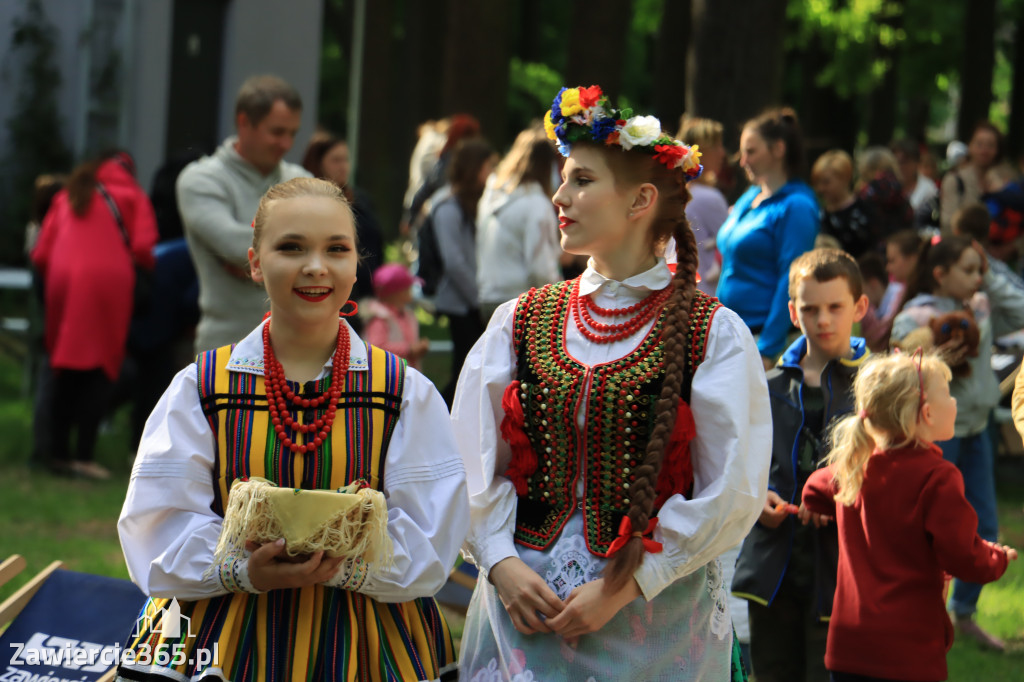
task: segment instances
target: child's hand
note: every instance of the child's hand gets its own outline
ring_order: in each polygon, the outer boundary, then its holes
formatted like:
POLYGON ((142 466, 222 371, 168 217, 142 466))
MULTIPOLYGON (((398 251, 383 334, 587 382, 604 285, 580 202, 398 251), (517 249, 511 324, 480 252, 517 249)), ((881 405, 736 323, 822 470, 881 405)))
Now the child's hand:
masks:
POLYGON ((936 350, 944 362, 951 367, 955 367, 961 364, 967 359, 968 347, 963 339, 951 338, 950 340, 937 347, 936 350))
POLYGON ((981 272, 983 276, 988 271, 989 267, 988 258, 984 248, 977 240, 972 240, 972 246, 977 252, 981 260, 981 272))
POLYGON ((1006 545, 995 544, 996 547, 1001 550, 1006 554, 1009 561, 1013 561, 1017 559, 1019 553, 1015 549, 1006 545))
POLYGON ((430 343, 428 338, 422 337, 414 344, 411 353, 414 358, 418 358, 424 356, 429 350, 430 343))
POLYGON ((768 528, 775 529, 788 517, 790 513, 786 506, 787 504, 775 491, 769 490, 766 503, 760 515, 758 520, 760 524, 768 528))
POLYGON ((221 265, 226 272, 233 277, 240 280, 247 281, 251 280, 251 274, 248 266, 242 267, 233 264, 226 261, 221 261, 221 265))
POLYGON ((802 504, 801 504, 797 512, 797 517, 805 527, 809 523, 813 523, 816 529, 827 525, 831 521, 831 517, 813 512, 808 509, 802 504))
POLYGON ((248 563, 249 578, 254 588, 261 591, 280 589, 298 588, 325 582, 334 576, 344 557, 331 558, 326 557, 323 551, 318 551, 302 561, 300 557, 288 557, 285 553, 285 542, 283 538, 257 547, 254 543, 247 542, 247 549, 254 547, 248 563))

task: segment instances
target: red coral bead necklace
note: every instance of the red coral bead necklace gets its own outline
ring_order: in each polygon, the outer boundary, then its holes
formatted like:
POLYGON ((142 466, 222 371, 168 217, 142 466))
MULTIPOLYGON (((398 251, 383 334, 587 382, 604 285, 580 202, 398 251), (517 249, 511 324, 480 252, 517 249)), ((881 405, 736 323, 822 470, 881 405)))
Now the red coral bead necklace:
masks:
POLYGON ((333 355, 331 383, 321 395, 311 398, 304 398, 295 394, 288 385, 282 366, 274 354, 270 339, 270 324, 269 319, 263 328, 265 383, 270 417, 279 441, 294 453, 313 452, 324 443, 332 429, 341 390, 341 379, 347 373, 350 351, 350 339, 344 322, 340 319, 336 348, 333 355), (316 408, 327 402, 328 406, 323 416, 308 424, 300 424, 290 416, 289 403, 301 409, 316 408), (302 444, 293 442, 287 433, 288 427, 304 435, 315 433, 313 440, 302 444))
POLYGON ((616 309, 608 309, 597 306, 588 296, 579 296, 580 280, 577 278, 570 295, 570 307, 576 327, 583 336, 592 342, 600 344, 610 343, 629 337, 653 319, 660 311, 672 292, 671 286, 650 294, 639 302, 626 308, 616 309), (593 319, 590 310, 608 317, 621 317, 636 313, 631 319, 615 324, 604 324, 593 319))

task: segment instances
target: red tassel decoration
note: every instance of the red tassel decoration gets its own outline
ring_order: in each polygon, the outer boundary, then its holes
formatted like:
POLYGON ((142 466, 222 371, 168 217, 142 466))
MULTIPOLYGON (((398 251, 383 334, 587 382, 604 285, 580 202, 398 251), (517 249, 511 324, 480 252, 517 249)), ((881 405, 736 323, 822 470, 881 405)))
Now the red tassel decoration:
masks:
POLYGON ((527 491, 526 479, 534 473, 538 466, 538 461, 524 430, 525 418, 519 395, 520 381, 514 380, 505 389, 502 399, 502 407, 505 414, 500 427, 502 437, 509 445, 512 452, 512 459, 505 474, 514 484, 518 495, 525 495, 527 491))
POLYGON ((696 426, 690 406, 680 398, 675 425, 664 456, 662 468, 657 481, 655 507, 659 509, 671 495, 678 493, 686 494, 691 488, 693 483, 693 471, 689 443, 696 437, 696 426))

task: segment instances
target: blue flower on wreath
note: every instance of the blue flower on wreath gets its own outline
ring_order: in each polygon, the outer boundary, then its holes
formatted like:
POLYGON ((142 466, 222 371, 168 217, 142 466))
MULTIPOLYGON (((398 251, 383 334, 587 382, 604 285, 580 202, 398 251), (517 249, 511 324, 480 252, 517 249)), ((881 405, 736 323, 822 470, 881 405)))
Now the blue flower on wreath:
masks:
POLYGON ((609 135, 615 130, 617 123, 616 119, 604 117, 606 118, 599 118, 594 120, 591 126, 591 133, 592 137, 595 142, 604 142, 609 135))
POLYGON ((561 100, 563 92, 568 88, 562 87, 554 98, 551 110, 552 119, 556 121, 562 118, 561 107, 561 100))

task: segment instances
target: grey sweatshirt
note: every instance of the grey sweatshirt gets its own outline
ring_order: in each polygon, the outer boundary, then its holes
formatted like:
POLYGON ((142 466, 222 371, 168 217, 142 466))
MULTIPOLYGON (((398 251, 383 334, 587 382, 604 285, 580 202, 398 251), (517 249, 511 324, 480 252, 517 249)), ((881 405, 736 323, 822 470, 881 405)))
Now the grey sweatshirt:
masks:
MULTIPOLYGON (((988 424, 989 414, 1000 398, 998 381, 991 365, 993 339, 1024 327, 1024 293, 1014 287, 1012 283, 991 268, 984 275, 982 290, 971 299, 970 305, 980 332, 979 357, 969 358, 972 374, 963 378, 954 378, 950 385, 950 392, 957 400, 957 412, 955 430, 955 437, 968 437, 983 432, 988 424)), ((943 296, 922 294, 907 302, 893 323, 892 340, 900 340, 917 328, 927 325, 932 317, 963 309, 965 303, 943 296)))
POLYGON ((195 348, 197 353, 236 342, 243 338, 259 324, 269 305, 264 287, 236 274, 240 271, 248 272, 247 252, 252 243, 252 222, 262 195, 273 185, 297 177, 310 175, 300 166, 282 161, 274 171, 265 176, 235 151, 236 137, 229 137, 214 153, 188 165, 179 176, 176 185, 177 200, 187 242, 199 280, 201 317, 197 330, 195 348))

